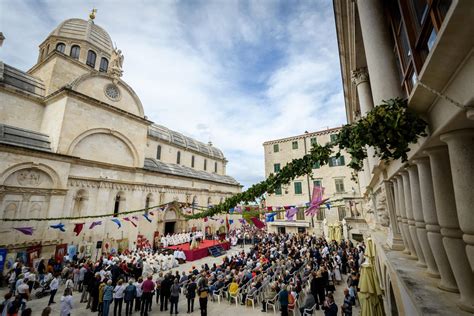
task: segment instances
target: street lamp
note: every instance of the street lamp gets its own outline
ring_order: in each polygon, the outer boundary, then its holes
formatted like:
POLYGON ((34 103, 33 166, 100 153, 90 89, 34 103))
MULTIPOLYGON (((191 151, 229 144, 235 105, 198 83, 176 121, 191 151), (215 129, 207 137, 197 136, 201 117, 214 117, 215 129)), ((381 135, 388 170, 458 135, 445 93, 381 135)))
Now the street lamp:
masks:
MULTIPOLYGON (((311 198, 310 183, 309 174, 306 175, 307 182, 308 196, 308 200, 310 204, 311 202, 311 198)), ((306 142, 307 134, 310 132, 306 131, 305 130, 304 137, 304 146, 305 156, 307 153, 307 146, 306 142)), ((313 231, 315 226, 314 223, 314 216, 311 216, 311 221, 313 229, 313 231)))

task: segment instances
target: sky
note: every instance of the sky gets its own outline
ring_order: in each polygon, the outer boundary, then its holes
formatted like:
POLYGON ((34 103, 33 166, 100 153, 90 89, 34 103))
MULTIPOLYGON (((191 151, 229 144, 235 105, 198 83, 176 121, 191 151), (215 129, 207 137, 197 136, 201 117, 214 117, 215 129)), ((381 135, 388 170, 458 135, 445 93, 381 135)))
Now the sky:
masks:
POLYGON ((220 0, 158 1, 83 0, 79 1, 21 0, 0 0, 0 29, 6 38, 0 50, 0 60, 12 66, 26 71, 34 65, 38 56, 38 46, 58 24, 69 18, 87 18, 91 8, 98 8, 95 23, 105 29, 125 56, 123 80, 132 87, 141 99, 147 117, 151 120, 204 142, 212 141, 213 145, 221 149, 228 160, 227 172, 246 187, 264 179, 264 159, 263 142, 342 125, 346 122, 332 2, 328 0, 291 1, 262 0, 244 1, 220 0))

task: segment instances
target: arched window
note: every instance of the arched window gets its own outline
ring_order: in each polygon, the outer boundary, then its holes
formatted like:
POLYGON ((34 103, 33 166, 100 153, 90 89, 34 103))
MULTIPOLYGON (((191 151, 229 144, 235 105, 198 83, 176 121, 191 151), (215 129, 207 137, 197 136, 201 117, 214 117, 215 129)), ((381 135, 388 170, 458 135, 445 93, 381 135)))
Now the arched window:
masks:
POLYGON ((204 162, 204 170, 207 170, 207 159, 205 159, 204 162))
POLYGON ((96 53, 94 51, 90 50, 89 50, 87 55, 87 59, 86 64, 91 67, 93 68, 95 67, 96 59, 96 53))
POLYGON ((65 44, 63 43, 58 43, 56 46, 56 50, 62 53, 66 52, 65 51, 65 44))
POLYGON ((177 153, 177 164, 180 164, 181 156, 181 154, 179 150, 177 153))
POLYGON ((120 203, 122 199, 121 198, 121 193, 117 193, 117 194, 114 201, 114 217, 117 217, 119 213, 120 209, 120 203))
POLYGON ((108 58, 102 57, 100 63, 99 71, 102 72, 107 72, 108 67, 108 63, 109 63, 107 59, 108 58))
POLYGON ((194 168, 195 164, 195 158, 194 154, 191 158, 191 167, 194 168))
POLYGON ((80 47, 77 45, 75 45, 71 47, 70 56, 75 59, 79 59, 80 51, 80 47))
POLYGON ((161 160, 161 145, 159 145, 157 146, 156 159, 161 160))
POLYGON ((217 162, 215 162, 214 167, 214 172, 217 173, 217 162))
POLYGON ((50 46, 48 43, 46 50, 46 56, 49 52, 50 50, 50 46))

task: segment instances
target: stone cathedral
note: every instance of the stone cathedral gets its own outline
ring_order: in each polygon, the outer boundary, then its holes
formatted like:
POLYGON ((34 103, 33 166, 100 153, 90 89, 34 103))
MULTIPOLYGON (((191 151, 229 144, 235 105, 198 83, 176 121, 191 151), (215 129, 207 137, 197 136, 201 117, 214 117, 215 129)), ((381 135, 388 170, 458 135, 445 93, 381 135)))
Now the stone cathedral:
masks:
MULTIPOLYGON (((220 203, 225 198, 241 191, 241 185, 226 173, 226 159, 221 151, 210 143, 206 144, 148 120, 139 97, 129 85, 121 79, 123 62, 122 52, 113 46, 109 34, 94 22, 94 11, 88 20, 74 18, 63 22, 40 43, 37 63, 27 72, 15 68, 0 61, 0 215, 4 218, 44 218, 78 216, 123 212, 176 201, 203 206, 220 203)), ((99 240, 127 240, 132 248, 139 234, 152 241, 155 232, 165 233, 186 230, 196 223, 187 223, 176 210, 168 209, 152 216, 152 222, 139 220, 137 227, 124 222, 121 230, 114 223, 106 219, 101 226, 91 229, 86 226, 77 238, 70 227, 75 223, 66 220, 67 234, 48 227, 59 222, 0 222, 0 246, 11 248, 27 247, 41 242, 44 251, 58 243, 93 243, 99 240), (35 231, 30 237, 11 228, 30 225, 35 231)))

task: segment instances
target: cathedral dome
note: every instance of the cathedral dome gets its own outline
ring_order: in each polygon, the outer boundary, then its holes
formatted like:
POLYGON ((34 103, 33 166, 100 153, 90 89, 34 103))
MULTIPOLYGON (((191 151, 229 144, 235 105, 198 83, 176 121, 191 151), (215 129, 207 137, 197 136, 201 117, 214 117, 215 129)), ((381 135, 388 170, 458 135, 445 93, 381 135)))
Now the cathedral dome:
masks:
POLYGON ((86 41, 96 46, 102 50, 110 54, 113 50, 112 40, 107 32, 101 27, 97 25, 91 20, 87 21, 82 19, 76 18, 66 20, 60 24, 57 28, 52 31, 49 36, 55 36, 68 38, 73 39, 86 41))

